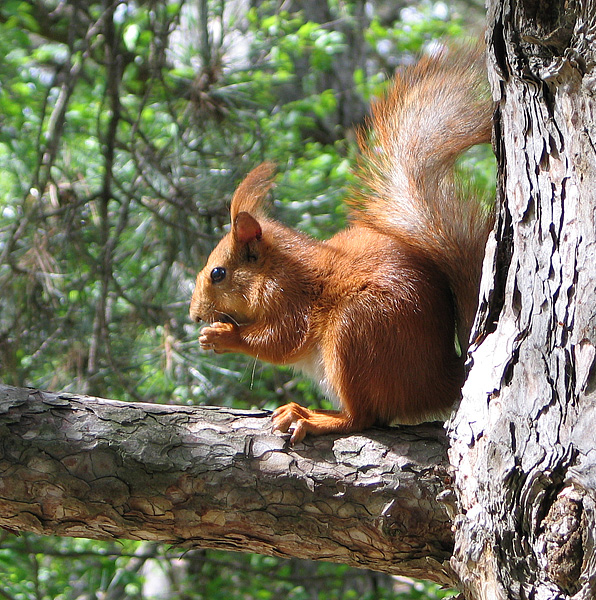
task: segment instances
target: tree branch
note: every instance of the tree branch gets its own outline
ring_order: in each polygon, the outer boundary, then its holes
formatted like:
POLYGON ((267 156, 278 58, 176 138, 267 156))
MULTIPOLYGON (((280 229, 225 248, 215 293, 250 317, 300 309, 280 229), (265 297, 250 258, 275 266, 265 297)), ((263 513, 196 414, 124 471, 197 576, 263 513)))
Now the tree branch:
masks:
POLYGON ((288 446, 288 437, 271 433, 270 412, 208 407, 184 407, 122 402, 0 385, 0 526, 11 530, 102 539, 126 538, 170 543, 183 548, 208 547, 332 561, 391 573, 430 579, 447 585, 455 583, 449 565, 453 544, 450 520, 443 504, 436 500, 448 482, 447 439, 440 424, 370 431, 349 437, 329 436, 308 439, 294 448, 288 446))

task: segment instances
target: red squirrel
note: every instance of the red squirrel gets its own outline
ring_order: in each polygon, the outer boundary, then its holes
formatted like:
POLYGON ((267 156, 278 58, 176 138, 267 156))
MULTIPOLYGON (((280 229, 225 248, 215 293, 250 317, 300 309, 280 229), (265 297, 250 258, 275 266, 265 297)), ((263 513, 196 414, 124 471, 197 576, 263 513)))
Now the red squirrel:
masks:
POLYGON ((339 403, 339 411, 310 410, 291 402, 273 412, 274 430, 291 433, 293 445, 309 434, 358 432, 373 425, 406 424, 446 418, 463 385, 465 352, 476 309, 482 260, 492 217, 471 194, 465 194, 453 177, 454 162, 461 153, 473 145, 490 141, 492 108, 479 51, 461 49, 426 57, 396 76, 386 96, 371 105, 370 131, 358 134, 361 158, 356 169, 357 186, 349 194, 351 225, 324 242, 287 227, 267 215, 266 202, 275 167, 267 162, 253 169, 236 190, 231 201, 231 230, 218 244, 197 277, 190 307, 191 319, 211 323, 200 331, 200 345, 217 353, 238 352, 275 364, 292 365, 314 379, 328 396, 339 403), (463 351, 457 352, 456 337, 463 351))

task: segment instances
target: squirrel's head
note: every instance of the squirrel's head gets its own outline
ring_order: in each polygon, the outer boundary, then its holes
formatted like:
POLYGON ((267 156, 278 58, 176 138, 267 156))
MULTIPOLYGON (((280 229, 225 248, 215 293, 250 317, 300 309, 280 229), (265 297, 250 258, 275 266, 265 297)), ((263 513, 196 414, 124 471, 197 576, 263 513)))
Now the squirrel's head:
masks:
POLYGON ((230 210, 231 218, 231 230, 221 240, 209 257, 206 266, 198 273, 190 307, 190 316, 195 322, 203 321, 212 323, 216 321, 240 324, 251 322, 256 318, 264 284, 263 265, 266 259, 269 243, 263 231, 267 221, 264 208, 264 202, 268 192, 273 184, 272 179, 275 168, 272 163, 263 163, 251 171, 236 190, 233 197, 230 210))

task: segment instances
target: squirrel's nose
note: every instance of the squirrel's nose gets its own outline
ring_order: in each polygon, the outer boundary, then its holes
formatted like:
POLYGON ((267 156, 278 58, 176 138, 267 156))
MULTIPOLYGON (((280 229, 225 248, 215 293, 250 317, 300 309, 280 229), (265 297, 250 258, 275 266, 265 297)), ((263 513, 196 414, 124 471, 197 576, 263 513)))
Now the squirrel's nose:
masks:
POLYGON ((195 322, 199 323, 203 320, 199 311, 197 307, 192 303, 191 303, 189 311, 190 318, 195 322))

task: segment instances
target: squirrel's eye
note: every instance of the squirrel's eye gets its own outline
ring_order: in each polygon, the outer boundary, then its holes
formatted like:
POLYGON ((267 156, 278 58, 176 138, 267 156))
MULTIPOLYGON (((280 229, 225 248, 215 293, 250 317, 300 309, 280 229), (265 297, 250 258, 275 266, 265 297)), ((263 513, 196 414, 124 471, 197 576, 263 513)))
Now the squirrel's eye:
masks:
POLYGON ((210 276, 213 283, 215 284, 219 283, 225 279, 226 275, 226 269, 222 267, 215 267, 211 272, 210 276))

